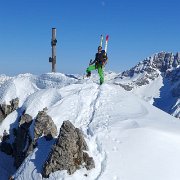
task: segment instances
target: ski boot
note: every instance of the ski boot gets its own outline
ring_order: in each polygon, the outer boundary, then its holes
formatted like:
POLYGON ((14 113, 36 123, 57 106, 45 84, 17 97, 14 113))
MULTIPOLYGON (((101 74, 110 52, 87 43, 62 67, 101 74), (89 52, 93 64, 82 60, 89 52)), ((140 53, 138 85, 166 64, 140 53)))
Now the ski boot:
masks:
POLYGON ((86 77, 90 77, 91 76, 91 72, 88 72, 86 75, 86 77))

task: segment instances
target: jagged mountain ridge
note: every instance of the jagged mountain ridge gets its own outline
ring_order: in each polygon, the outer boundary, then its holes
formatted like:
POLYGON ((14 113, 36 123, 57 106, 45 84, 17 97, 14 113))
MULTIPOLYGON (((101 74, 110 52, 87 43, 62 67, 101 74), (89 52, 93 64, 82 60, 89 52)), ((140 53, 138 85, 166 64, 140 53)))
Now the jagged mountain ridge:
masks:
POLYGON ((162 85, 159 84, 159 92, 160 97, 158 98, 154 97, 154 100, 153 105, 171 114, 176 117, 180 118, 180 62, 180 53, 176 53, 174 56, 173 53, 160 52, 153 55, 140 62, 135 66, 129 70, 125 71, 118 75, 115 79, 115 84, 119 84, 120 85, 125 89, 129 91, 134 89, 141 88, 145 85, 148 86, 154 82, 161 78, 162 82, 161 81, 162 85))
POLYGON ((156 53, 155 55, 151 56, 140 62, 134 67, 127 71, 124 71, 122 74, 122 76, 130 76, 132 77, 136 72, 136 74, 146 72, 150 74, 151 73, 157 70, 157 69, 161 72, 165 72, 170 69, 175 68, 177 68, 180 64, 180 53, 176 53, 176 55, 173 55, 173 53, 159 52, 161 53, 156 53))

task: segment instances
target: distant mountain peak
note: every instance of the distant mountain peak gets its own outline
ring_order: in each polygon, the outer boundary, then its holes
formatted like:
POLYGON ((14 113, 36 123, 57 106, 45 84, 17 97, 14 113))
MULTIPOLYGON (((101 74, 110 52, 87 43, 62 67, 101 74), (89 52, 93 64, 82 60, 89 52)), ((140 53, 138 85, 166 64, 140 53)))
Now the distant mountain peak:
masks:
MULTIPOLYGON (((162 52, 157 53, 141 61, 135 66, 129 70, 123 72, 115 78, 115 84, 117 84, 124 88, 125 90, 130 91, 134 89, 140 88, 143 86, 145 87, 149 84, 147 87, 154 87, 150 90, 153 91, 159 90, 160 97, 153 100, 155 106, 175 116, 176 117, 180 117, 179 109, 180 103, 180 52, 177 52, 175 55, 171 52, 166 52, 162 51, 162 52), (154 84, 154 86, 152 85, 150 84, 154 84)), ((147 99, 152 99, 153 95, 149 95, 151 93, 149 93, 147 99)), ((147 92, 150 89, 146 89, 147 92)))
POLYGON ((176 68, 179 64, 180 66, 180 54, 178 51, 175 55, 171 52, 162 52, 155 54, 153 58, 153 66, 154 64, 156 68, 157 68, 162 72, 167 72, 165 71, 169 69, 176 68))
POLYGON ((180 66, 180 52, 177 52, 175 55, 171 52, 166 52, 162 51, 162 52, 157 53, 149 57, 148 57, 142 61, 141 61, 135 66, 129 70, 123 72, 121 76, 130 77, 134 76, 134 74, 144 73, 145 72, 149 74, 157 72, 158 69, 161 72, 166 72, 166 71, 171 69, 176 68, 179 66, 180 66))

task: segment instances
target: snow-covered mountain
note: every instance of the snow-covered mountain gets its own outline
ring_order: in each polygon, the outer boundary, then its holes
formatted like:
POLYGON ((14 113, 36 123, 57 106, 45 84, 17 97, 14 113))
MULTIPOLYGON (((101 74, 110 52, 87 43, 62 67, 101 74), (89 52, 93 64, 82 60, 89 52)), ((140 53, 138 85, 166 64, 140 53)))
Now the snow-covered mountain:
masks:
MULTIPOLYGON (((50 73, 39 76, 28 74, 24 74, 13 77, 0 76, 0 104, 7 102, 17 97, 19 98, 19 109, 12 112, 0 123, 0 136, 6 130, 10 135, 9 142, 13 144, 15 140, 13 129, 18 128, 19 116, 24 112, 30 115, 33 121, 29 129, 31 136, 34 131, 34 122, 38 112, 47 107, 47 114, 51 117, 59 132, 62 122, 68 120, 76 127, 81 129, 89 148, 88 152, 93 158, 95 162, 95 168, 89 171, 84 168, 77 170, 74 174, 70 175, 65 171, 58 171, 50 174, 49 179, 57 180, 68 179, 77 180, 81 179, 92 180, 107 180, 112 179, 116 180, 120 179, 129 180, 180 180, 179 166, 180 158, 180 146, 179 142, 180 134, 180 124, 179 120, 151 105, 147 100, 153 98, 160 93, 157 87, 161 88, 162 82, 163 77, 159 74, 162 72, 158 69, 151 74, 155 74, 155 79, 150 78, 150 83, 140 88, 133 87, 133 91, 127 91, 118 84, 124 82, 135 83, 132 79, 143 77, 139 73, 130 77, 121 76, 114 73, 106 73, 106 83, 100 86, 96 82, 100 81, 96 75, 89 79, 83 79, 78 76, 59 74, 61 73, 50 73), (152 91, 154 85, 154 92, 150 92, 146 92, 148 88, 152 91), (157 78, 155 72, 159 72, 157 78), (145 102, 142 97, 146 100, 145 102)), ((42 179, 42 168, 57 138, 54 138, 50 141, 46 141, 43 134, 37 141, 37 145, 33 151, 27 156, 19 168, 16 170, 13 165, 14 161, 13 157, 0 152, 1 161, 0 162, 0 175, 1 179, 6 179, 10 176, 17 180, 38 180, 42 179)), ((177 76, 176 71, 172 70, 165 78, 170 81, 172 77, 174 82, 178 83, 173 76, 177 76)), ((174 85, 174 94, 179 93, 174 85)))
POLYGON ((173 56, 173 53, 161 52, 149 57, 142 61, 134 67, 129 70, 125 71, 117 76, 115 79, 115 84, 120 84, 125 90, 132 91, 146 100, 151 102, 153 105, 174 116, 180 118, 180 52, 173 56))

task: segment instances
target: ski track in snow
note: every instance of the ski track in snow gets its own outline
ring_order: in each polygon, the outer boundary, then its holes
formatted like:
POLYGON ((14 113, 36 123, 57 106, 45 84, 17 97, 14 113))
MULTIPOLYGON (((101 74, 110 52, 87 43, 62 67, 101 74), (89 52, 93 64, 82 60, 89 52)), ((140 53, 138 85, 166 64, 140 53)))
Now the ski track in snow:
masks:
MULTIPOLYGON (((93 100, 91 105, 93 108, 92 115, 90 117, 89 124, 88 122, 87 129, 87 134, 91 136, 95 135, 94 134, 93 129, 93 127, 91 127, 91 124, 94 120, 95 115, 97 108, 98 110, 99 103, 99 99, 101 94, 103 94, 103 91, 101 87, 99 86, 97 89, 96 97, 94 101, 93 100)), ((128 124, 133 127, 138 127, 138 126, 137 122, 131 120, 133 117, 133 119, 137 119, 141 117, 143 117, 148 114, 148 112, 146 108, 142 105, 140 105, 140 107, 141 111, 138 113, 136 113, 136 116, 132 115, 130 115, 127 117, 121 117, 122 124, 125 121, 129 121, 129 123, 128 124)), ((99 174, 96 179, 97 180, 100 178, 105 171, 107 162, 108 155, 106 153, 101 144, 101 140, 98 139, 98 137, 96 137, 96 142, 98 149, 99 153, 101 154, 103 158, 101 162, 101 172, 100 170, 99 174)), ((105 124, 102 126, 101 127, 108 132, 109 128, 108 121, 108 119, 105 124)), ((115 152, 117 148, 117 147, 115 145, 114 150, 115 152)), ((106 94, 103 96, 107 97, 106 94)), ((103 104, 100 105, 103 107, 103 104)), ((103 117, 106 118, 106 117, 107 116, 103 117)), ((102 98, 101 101, 102 103, 102 98)))
POLYGON ((99 86, 97 89, 97 92, 96 97, 94 101, 92 101, 91 106, 93 107, 92 114, 90 117, 89 122, 87 125, 87 134, 93 136, 93 133, 90 127, 90 125, 92 122, 94 118, 95 113, 97 108, 96 106, 98 101, 99 96, 100 98, 100 93, 101 91, 99 86))
MULTIPOLYGON (((87 126, 87 134, 91 136, 93 136, 93 131, 91 129, 90 125, 92 122, 94 118, 95 113, 97 108, 97 103, 101 93, 101 89, 100 85, 97 89, 97 92, 95 100, 93 101, 91 105, 93 108, 92 114, 89 120, 89 122, 87 126)), ((101 169, 98 175, 95 179, 96 180, 98 180, 104 171, 105 171, 107 160, 106 161, 107 156, 105 152, 106 151, 103 151, 99 141, 97 137, 96 140, 96 142, 99 153, 103 156, 103 158, 101 162, 101 169)))
MULTIPOLYGON (((103 108, 106 106, 109 91, 104 91, 100 86, 96 95, 95 101, 94 99, 92 107, 93 107, 93 109, 92 114, 90 118, 89 123, 87 127, 87 134, 91 136, 93 136, 95 132, 94 131, 94 130, 96 131, 99 129, 97 127, 97 123, 99 123, 95 116, 97 114, 97 110, 99 106, 103 108), (91 126, 92 123, 96 123, 95 124, 93 127, 93 125, 91 126), (102 97, 101 100, 100 99, 99 101, 100 97, 102 97), (97 129, 95 129, 93 128, 96 127, 97 129), (100 100, 101 104, 99 102, 100 100), (103 103, 104 100, 104 105, 103 103), (94 121, 95 119, 95 122, 94 121)), ((148 112, 146 108, 141 104, 139 106, 140 111, 138 113, 126 116, 126 117, 121 116, 122 127, 124 122, 124 124, 125 124, 126 128, 135 128, 139 127, 138 123, 134 120, 143 117, 148 114, 148 112), (129 123, 125 123, 127 121, 129 123)), ((94 135, 96 136, 96 142, 98 149, 99 152, 102 156, 103 157, 100 163, 101 165, 101 169, 98 175, 95 179, 97 180, 101 178, 102 175, 106 170, 108 155, 105 150, 101 144, 101 138, 100 141, 98 135, 94 135)), ((110 131, 108 116, 106 115, 102 115, 101 113, 101 115, 103 119, 107 119, 105 122, 105 124, 101 124, 101 126, 99 126, 99 128, 106 132, 107 137, 108 135, 111 130, 110 131)), ((113 148, 114 153, 115 152, 119 149, 115 146, 113 148)), ((113 179, 118 179, 118 176, 114 176, 113 179)), ((113 127, 111 123, 111 128, 118 128, 117 126, 113 127)), ((118 140, 115 142, 119 144, 119 141, 118 140)))
POLYGON ((100 171, 98 175, 95 179, 96 180, 98 180, 104 172, 106 168, 107 160, 107 155, 105 151, 103 149, 102 151, 102 146, 100 144, 100 140, 99 142, 98 138, 96 138, 96 142, 98 149, 99 152, 102 156, 103 157, 100 163, 101 163, 101 167, 100 171))

